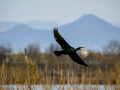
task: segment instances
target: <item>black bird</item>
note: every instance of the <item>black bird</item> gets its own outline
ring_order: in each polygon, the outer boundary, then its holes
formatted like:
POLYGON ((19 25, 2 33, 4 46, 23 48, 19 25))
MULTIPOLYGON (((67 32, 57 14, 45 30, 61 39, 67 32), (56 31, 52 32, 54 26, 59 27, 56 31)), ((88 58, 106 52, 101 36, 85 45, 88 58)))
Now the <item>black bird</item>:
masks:
POLYGON ((75 48, 71 47, 62 37, 58 32, 58 28, 54 28, 54 37, 55 39, 60 45, 63 50, 59 51, 54 51, 54 54, 58 56, 58 57, 62 54, 68 54, 71 58, 71 59, 79 64, 90 67, 91 65, 90 66, 84 63, 81 58, 77 55, 76 51, 79 50, 81 50, 86 47, 81 47, 75 48))

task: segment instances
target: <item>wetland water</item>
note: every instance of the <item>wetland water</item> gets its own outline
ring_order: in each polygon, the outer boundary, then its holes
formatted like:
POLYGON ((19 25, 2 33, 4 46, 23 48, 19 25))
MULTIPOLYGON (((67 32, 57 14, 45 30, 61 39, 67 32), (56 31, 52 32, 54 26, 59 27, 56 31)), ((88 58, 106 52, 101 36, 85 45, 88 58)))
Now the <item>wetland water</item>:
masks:
POLYGON ((64 90, 89 90, 87 89, 92 90, 119 90, 120 88, 120 86, 114 85, 29 85, 31 86, 23 85, 5 85, 7 86, 3 86, 1 87, 5 90, 21 90, 25 89, 28 90, 26 89, 39 90, 47 90, 45 89, 50 90, 63 90, 64 87, 64 90))

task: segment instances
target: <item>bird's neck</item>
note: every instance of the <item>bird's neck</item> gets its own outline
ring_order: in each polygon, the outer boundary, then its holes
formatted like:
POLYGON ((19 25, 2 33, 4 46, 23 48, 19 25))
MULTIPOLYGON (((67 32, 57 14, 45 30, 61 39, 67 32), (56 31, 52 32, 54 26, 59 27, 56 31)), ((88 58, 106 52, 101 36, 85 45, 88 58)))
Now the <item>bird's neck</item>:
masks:
POLYGON ((74 49, 77 51, 81 49, 79 48, 74 49))

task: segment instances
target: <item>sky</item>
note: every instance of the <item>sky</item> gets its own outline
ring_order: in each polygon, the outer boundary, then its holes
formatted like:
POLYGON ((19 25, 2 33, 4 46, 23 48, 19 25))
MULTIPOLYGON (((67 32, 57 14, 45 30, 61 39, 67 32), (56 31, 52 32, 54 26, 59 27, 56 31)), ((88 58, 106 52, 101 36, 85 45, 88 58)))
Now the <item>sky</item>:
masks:
POLYGON ((106 21, 110 23, 119 22, 120 22, 120 0, 0 0, 0 22, 7 21, 12 21, 24 23, 34 20, 45 21, 54 21, 61 25, 62 25, 73 22, 81 17, 85 14, 93 14, 106 21))

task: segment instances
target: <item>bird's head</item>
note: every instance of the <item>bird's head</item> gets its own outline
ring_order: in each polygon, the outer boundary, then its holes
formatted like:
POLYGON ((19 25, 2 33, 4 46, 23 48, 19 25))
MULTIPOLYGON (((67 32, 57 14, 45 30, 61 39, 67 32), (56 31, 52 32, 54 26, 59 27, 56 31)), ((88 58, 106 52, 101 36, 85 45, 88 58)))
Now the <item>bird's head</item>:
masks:
POLYGON ((79 47, 76 49, 81 50, 85 48, 87 47, 79 47))

